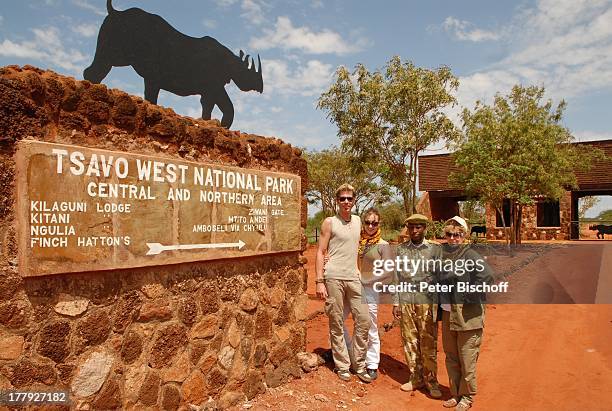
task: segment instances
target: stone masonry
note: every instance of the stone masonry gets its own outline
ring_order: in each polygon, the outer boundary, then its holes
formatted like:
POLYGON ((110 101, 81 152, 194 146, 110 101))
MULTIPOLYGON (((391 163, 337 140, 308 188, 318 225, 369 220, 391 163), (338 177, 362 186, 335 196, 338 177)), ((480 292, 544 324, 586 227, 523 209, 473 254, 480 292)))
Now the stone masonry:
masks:
MULTIPOLYGON (((560 222, 560 227, 538 227, 537 222, 537 204, 523 207, 521 229, 521 239, 526 240, 570 240, 571 208, 571 192, 567 191, 559 200, 560 222)), ((496 210, 492 207, 487 205, 485 219, 486 217, 487 237, 490 239, 505 240, 505 232, 503 228, 496 225, 496 210)), ((511 222, 505 222, 508 226, 511 222)))
MULTIPOLYGON (((73 409, 189 409, 190 405, 211 409, 228 407, 301 375, 295 355, 305 348, 306 273, 300 252, 154 267, 24 278, 20 277, 16 250, 14 158, 16 142, 24 138, 197 161, 291 173, 301 176, 302 196, 307 188, 307 165, 299 150, 279 140, 226 130, 216 120, 206 121, 184 117, 117 90, 30 67, 9 66, 0 69, 0 389, 43 390, 69 390, 73 409)), ((302 243, 305 248, 306 202, 302 202, 302 243)))

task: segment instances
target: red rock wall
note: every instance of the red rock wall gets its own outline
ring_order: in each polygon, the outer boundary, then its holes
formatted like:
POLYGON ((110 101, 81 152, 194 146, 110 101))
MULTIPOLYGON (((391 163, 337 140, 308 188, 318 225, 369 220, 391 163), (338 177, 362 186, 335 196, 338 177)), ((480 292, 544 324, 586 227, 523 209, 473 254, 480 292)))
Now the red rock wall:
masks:
MULTIPOLYGON (((282 141, 223 129, 217 121, 202 121, 181 116, 120 91, 33 68, 0 67, 0 389, 58 389, 70 391, 73 406, 93 409, 138 408, 171 409, 211 401, 223 408, 301 375, 294 355, 305 348, 306 273, 300 253, 284 253, 273 256, 115 271, 21 278, 17 264, 15 213, 14 158, 16 142, 27 137, 45 141, 292 173, 302 177, 302 196, 307 188, 307 167, 300 150, 282 141)), ((302 205, 302 228, 306 227, 306 200, 302 205)))

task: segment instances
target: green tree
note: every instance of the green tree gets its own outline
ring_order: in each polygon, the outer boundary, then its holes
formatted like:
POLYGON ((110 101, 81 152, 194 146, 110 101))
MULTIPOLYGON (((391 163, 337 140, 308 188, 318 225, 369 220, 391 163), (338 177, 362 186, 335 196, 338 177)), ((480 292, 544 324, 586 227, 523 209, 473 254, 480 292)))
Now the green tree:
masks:
POLYGON ((544 87, 524 87, 517 84, 507 96, 496 95, 492 106, 477 102, 474 111, 464 110, 462 115, 465 135, 454 155, 455 162, 461 172, 451 174, 451 184, 464 189, 468 194, 492 205, 500 214, 505 228, 508 222, 504 221, 502 209, 504 198, 510 201, 511 219, 506 238, 513 244, 520 243, 521 217, 523 206, 533 204, 538 196, 551 199, 559 199, 567 187, 576 187, 575 170, 588 168, 596 154, 594 150, 570 144, 574 138, 562 124, 562 117, 566 105, 564 100, 555 107, 550 100, 544 101, 544 87))
POLYGON ((597 204, 600 200, 598 197, 594 196, 588 196, 580 198, 579 213, 579 218, 581 219, 585 218, 586 214, 586 212, 597 204))
POLYGON ((441 67, 435 70, 416 67, 412 62, 403 62, 396 55, 386 65, 383 71, 370 72, 360 63, 351 74, 344 66, 337 69, 335 82, 319 99, 317 107, 327 112, 327 116, 338 128, 338 135, 342 140, 342 148, 352 156, 356 167, 376 163, 381 171, 383 179, 396 189, 402 197, 406 215, 416 210, 416 175, 418 155, 429 146, 443 140, 455 140, 458 136, 458 131, 442 110, 457 103, 452 93, 457 89, 459 82, 448 67, 441 67))
POLYGON ((596 218, 599 220, 603 221, 612 222, 612 209, 608 209, 599 213, 599 214, 596 218))
POLYGON ((307 222, 306 235, 308 239, 309 243, 316 243, 315 232, 320 229, 323 220, 327 217, 332 215, 321 210, 316 213, 313 217, 308 218, 307 222))
POLYGON ((396 201, 392 201, 378 207, 378 209, 381 215, 382 226, 383 230, 390 232, 399 231, 403 228, 403 223, 406 217, 406 214, 402 203, 396 201))
POLYGON ((350 183, 355 189, 355 207, 358 214, 366 208, 374 204, 386 202, 390 195, 390 188, 380 181, 380 173, 375 165, 369 165, 357 169, 353 167, 349 156, 344 153, 339 148, 333 147, 320 151, 303 151, 308 167, 309 188, 306 193, 306 197, 310 204, 320 204, 323 212, 328 215, 333 215, 336 209, 336 190, 342 183, 350 183))
POLYGON ((460 202, 460 214, 468 223, 473 224, 477 223, 478 224, 485 222, 485 214, 486 210, 481 201, 473 199, 470 199, 465 201, 460 202))

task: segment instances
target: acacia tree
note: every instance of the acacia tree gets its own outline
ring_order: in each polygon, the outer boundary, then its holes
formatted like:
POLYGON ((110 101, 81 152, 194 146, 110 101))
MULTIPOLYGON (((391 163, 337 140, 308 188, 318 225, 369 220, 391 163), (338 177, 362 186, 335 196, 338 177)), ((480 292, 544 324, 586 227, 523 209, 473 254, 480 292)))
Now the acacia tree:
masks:
POLYGON ((455 162, 461 172, 451 174, 450 179, 454 186, 461 187, 470 195, 479 197, 483 201, 492 205, 501 216, 507 239, 513 244, 520 243, 521 218, 523 206, 533 204, 538 196, 558 200, 566 188, 577 186, 574 170, 588 168, 593 158, 599 154, 595 150, 572 145, 573 137, 561 122, 566 103, 562 100, 555 108, 550 100, 544 101, 544 87, 523 87, 517 84, 507 96, 496 95, 492 106, 477 102, 473 112, 465 109, 462 114, 465 136, 454 155, 455 162), (503 206, 504 199, 509 199, 511 220, 508 233, 507 223, 504 219, 503 206))
POLYGON ((578 213, 580 219, 585 218, 587 211, 596 205, 600 202, 599 198, 595 196, 586 196, 580 199, 579 213, 578 213))
POLYGON ((416 210, 416 176, 418 155, 429 146, 443 140, 451 141, 458 137, 458 131, 442 111, 446 107, 457 103, 452 93, 457 89, 459 82, 447 66, 433 70, 417 67, 411 62, 403 62, 396 55, 385 66, 384 71, 370 72, 360 63, 351 74, 344 66, 337 69, 335 82, 319 99, 317 107, 327 112, 327 117, 338 126, 338 135, 342 140, 342 148, 353 157, 354 168, 362 168, 366 164, 377 164, 382 173, 382 177, 401 194, 406 214, 410 214, 416 210))
POLYGON ((480 222, 484 221, 485 208, 480 200, 469 199, 460 203, 460 212, 461 216, 471 223, 480 222))
POLYGON ((356 170, 352 167, 350 158, 337 147, 333 146, 329 149, 318 151, 304 151, 304 156, 307 162, 308 168, 309 188, 305 195, 310 204, 320 203, 323 211, 327 215, 333 214, 336 209, 336 190, 342 183, 350 183, 355 189, 355 206, 358 214, 371 205, 387 201, 390 196, 390 188, 380 181, 380 173, 375 166, 371 164, 356 170))

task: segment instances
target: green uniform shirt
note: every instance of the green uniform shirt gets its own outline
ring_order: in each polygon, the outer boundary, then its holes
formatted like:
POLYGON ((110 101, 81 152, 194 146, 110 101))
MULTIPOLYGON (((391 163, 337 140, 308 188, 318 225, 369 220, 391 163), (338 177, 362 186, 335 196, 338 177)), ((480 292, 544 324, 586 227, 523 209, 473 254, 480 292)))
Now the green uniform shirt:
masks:
POLYGON ((415 244, 410 241, 400 244, 397 249, 397 255, 400 260, 400 269, 396 271, 396 277, 395 281, 397 285, 408 284, 413 284, 416 289, 412 292, 401 292, 397 293, 397 302, 403 304, 435 304, 437 300, 437 293, 423 292, 419 292, 420 282, 426 282, 432 284, 437 281, 437 274, 434 262, 438 260, 438 268, 440 263, 442 252, 441 245, 424 239, 421 244, 415 244), (404 261, 407 261, 407 267, 404 261))

